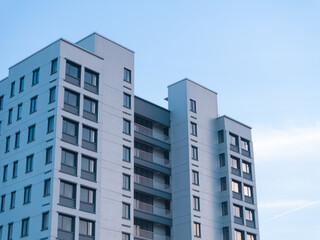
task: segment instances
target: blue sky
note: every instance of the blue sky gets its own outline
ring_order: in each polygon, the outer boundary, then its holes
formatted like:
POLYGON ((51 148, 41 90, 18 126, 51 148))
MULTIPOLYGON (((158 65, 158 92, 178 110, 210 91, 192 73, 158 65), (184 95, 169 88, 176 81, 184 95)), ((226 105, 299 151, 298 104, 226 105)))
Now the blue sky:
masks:
POLYGON ((187 77, 217 92, 220 115, 226 114, 253 127, 258 195, 261 240, 282 240, 315 239, 320 223, 320 177, 319 172, 320 163, 320 1, 316 0, 240 0, 228 1, 208 0, 198 1, 184 0, 168 1, 133 0, 121 1, 98 1, 66 0, 46 1, 41 0, 19 1, 0 1, 0 79, 6 77, 10 66, 61 37, 74 42, 95 31, 135 51, 135 94, 166 107, 167 85, 187 77))

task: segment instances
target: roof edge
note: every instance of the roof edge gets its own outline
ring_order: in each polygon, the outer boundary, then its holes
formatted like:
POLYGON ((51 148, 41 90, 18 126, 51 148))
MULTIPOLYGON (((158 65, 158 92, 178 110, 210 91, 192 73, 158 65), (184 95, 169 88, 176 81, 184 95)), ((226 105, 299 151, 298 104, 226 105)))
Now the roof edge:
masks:
POLYGON ((224 115, 219 117, 216 119, 225 118, 226 118, 243 126, 247 128, 251 129, 253 128, 243 123, 241 123, 241 122, 234 119, 226 115, 224 115))
POLYGON ((166 111, 170 113, 171 111, 165 108, 158 105, 147 100, 142 98, 135 95, 134 96, 135 98, 139 98, 138 99, 148 103, 154 106, 166 111))
POLYGON ((196 82, 187 78, 185 78, 181 80, 171 84, 167 86, 168 88, 183 81, 187 81, 192 82, 192 83, 201 87, 217 95, 218 95, 218 93, 208 88, 203 86, 196 82))

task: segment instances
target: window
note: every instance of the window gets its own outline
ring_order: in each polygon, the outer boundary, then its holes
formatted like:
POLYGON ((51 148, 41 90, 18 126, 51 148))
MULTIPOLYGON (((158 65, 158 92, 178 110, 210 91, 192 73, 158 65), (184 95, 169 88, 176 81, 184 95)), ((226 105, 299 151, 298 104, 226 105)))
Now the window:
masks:
POLYGON ((57 72, 58 64, 57 66, 58 62, 58 59, 57 58, 51 61, 51 74, 53 74, 57 72))
POLYGON ((229 227, 223 227, 223 240, 229 240, 229 227))
POLYGON ((229 133, 230 144, 230 148, 232 151, 239 152, 239 147, 238 136, 232 133, 229 133))
POLYGON ((232 180, 232 191, 237 193, 241 193, 241 187, 239 182, 232 180))
POLYGON ((39 69, 37 69, 33 71, 32 86, 38 83, 39 83, 39 69))
POLYGON ((123 146, 123 160, 129 162, 131 161, 131 156, 130 152, 131 152, 129 147, 125 146, 123 146))
POLYGON ((130 219, 130 204, 126 203, 123 203, 122 206, 122 217, 125 219, 130 219))
POLYGON ((87 126, 83 126, 82 137, 82 147, 93 151, 97 151, 97 130, 89 127, 87 126))
POLYGON ((197 160, 198 160, 198 148, 194 146, 192 146, 192 159, 197 160))
POLYGON ((221 130, 219 131, 218 132, 218 144, 220 144, 224 142, 224 132, 225 131, 221 130))
POLYGON ((250 209, 247 209, 246 207, 245 212, 245 217, 247 221, 254 221, 254 211, 250 209))
POLYGON ((31 185, 29 186, 24 187, 24 204, 27 204, 31 202, 31 188, 32 186, 31 185))
POLYGON ((48 179, 44 180, 44 194, 42 195, 46 196, 49 196, 51 191, 50 188, 51 190, 51 179, 48 179))
POLYGON ((64 110, 65 110, 74 114, 78 115, 79 113, 79 101, 80 95, 77 93, 67 89, 65 89, 64 96, 64 110))
POLYGON ((127 108, 131 108, 131 95, 127 94, 128 93, 123 93, 123 106, 127 108))
POLYGON ((4 96, 5 95, 0 96, 0 110, 4 109, 3 108, 4 96))
POLYGON ((61 205, 73 208, 75 207, 76 193, 76 185, 74 184, 62 181, 60 183, 60 197, 59 202, 61 205))
POLYGON ((228 202, 226 201, 221 203, 222 212, 222 216, 224 216, 228 215, 228 202))
POLYGON ((194 206, 193 204, 193 209, 197 211, 200 211, 200 198, 196 196, 193 196, 193 200, 194 206))
POLYGON ((244 240, 244 235, 243 231, 235 230, 235 240, 244 240))
POLYGON ((54 116, 52 116, 48 118, 47 133, 49 133, 53 132, 54 128, 54 116))
POLYGON ((123 119, 123 133, 130 135, 131 133, 131 122, 129 120, 123 119))
POLYGON ((80 197, 80 201, 82 202, 91 204, 95 204, 95 190, 83 187, 81 187, 80 197))
POLYGON ((52 162, 52 156, 53 152, 52 154, 53 147, 51 146, 52 147, 48 147, 46 150, 46 159, 45 164, 48 164, 52 162))
POLYGON ((251 175, 251 164, 247 162, 243 161, 242 164, 242 169, 244 173, 251 175))
POLYGON ((220 155, 219 153, 219 166, 221 167, 225 166, 225 153, 221 153, 220 155))
POLYGON ((42 220, 41 229, 43 230, 47 230, 49 225, 49 212, 46 212, 42 213, 42 220))
POLYGON ((0 134, 1 136, 1 131, 2 121, 0 121, 0 134))
POLYGON ((29 127, 28 130, 28 142, 31 142, 35 140, 35 127, 37 126, 33 125, 29 127))
POLYGON ((98 93, 99 81, 99 74, 95 72, 88 69, 85 69, 85 75, 84 84, 84 88, 89 91, 94 93, 98 93))
POLYGON ((227 188, 227 186, 226 177, 222 177, 221 179, 220 177, 220 183, 221 191, 225 191, 227 188))
POLYGON ((5 206, 5 194, 1 196, 1 203, 0 208, 0 212, 4 212, 5 206))
POLYGON ((240 169, 240 159, 233 156, 231 156, 231 167, 238 170, 240 169))
POLYGON ((51 89, 50 87, 49 94, 49 104, 55 102, 56 94, 56 87, 52 87, 51 89))
POLYGON ((63 118, 63 122, 62 139, 63 140, 69 143, 76 145, 78 144, 78 123, 67 119, 65 118, 63 118))
POLYGON ((246 151, 249 151, 249 141, 243 138, 241 138, 241 148, 246 151))
POLYGON ((31 156, 27 156, 26 161, 26 173, 28 173, 32 171, 33 169, 33 159, 34 155, 29 155, 31 156))
POLYGON ((15 201, 16 195, 16 191, 12 191, 14 192, 11 192, 11 195, 10 208, 11 209, 15 208, 15 201))
POLYGON ((11 85, 10 97, 13 97, 15 93, 15 82, 12 82, 11 85))
POLYGON ((194 112, 195 114, 196 112, 196 101, 195 101, 191 99, 190 100, 190 111, 194 112))
POLYGON ((131 71, 129 69, 125 68, 124 69, 124 76, 123 80, 129 83, 131 83, 131 71))
POLYGON ((249 233, 247 233, 247 240, 256 240, 256 235, 249 233))
POLYGON ((233 205, 234 216, 240 218, 244 217, 243 216, 242 211, 242 207, 237 205, 233 205))
POLYGON ((75 152, 69 151, 71 150, 62 149, 61 156, 61 171, 71 175, 76 175, 77 173, 77 153, 75 152))
POLYGON ((12 178, 16 178, 17 177, 18 169, 18 161, 14 161, 13 165, 13 169, 12 178))
POLYGON ((9 152, 10 150, 10 136, 7 136, 6 139, 6 145, 5 152, 9 152))
POLYGON ((59 235, 59 231, 71 233, 74 233, 74 217, 69 216, 65 215, 59 214, 58 221, 58 237, 59 235))
MULTIPOLYGON (((66 64, 66 75, 70 76, 76 79, 80 79, 81 73, 81 66, 77 64, 70 61, 67 61, 66 64)), ((79 84, 80 86, 80 81, 79 84)))
POLYGON ((24 76, 20 78, 20 82, 18 83, 20 83, 19 86, 19 92, 25 91, 24 90, 24 76))
POLYGON ((130 182, 130 175, 123 174, 123 189, 128 190, 130 190, 131 187, 130 182))
POLYGON ((93 181, 97 180, 96 179, 96 159, 95 159, 82 155, 81 172, 81 177, 88 180, 93 181))
POLYGON ((126 233, 122 233, 122 240, 130 240, 130 234, 126 233))
POLYGON ((90 120, 97 122, 98 120, 98 103, 97 101, 87 97, 84 97, 83 113, 83 117, 90 120))
POLYGON ((200 223, 196 222, 194 222, 194 236, 197 237, 201 237, 201 227, 200 223))
POLYGON ((6 182, 7 180, 7 179, 8 165, 5 165, 3 169, 3 182, 6 182))
MULTIPOLYGON (((80 225, 79 234, 85 236, 94 237, 94 227, 95 229, 94 225, 95 225, 93 221, 83 220, 85 219, 80 219, 80 225)), ((94 238, 89 238, 92 239, 94 238)))
POLYGON ((6 239, 10 240, 13 240, 13 223, 9 223, 8 226, 8 238, 6 239))
POLYGON ((36 112, 37 110, 37 96, 36 96, 30 99, 30 114, 36 112))
POLYGON ((191 123, 191 134, 195 136, 197 136, 197 124, 192 122, 191 123))
POLYGON ((19 148, 20 144, 20 132, 21 131, 15 133, 15 148, 19 148))
POLYGON ((17 120, 20 120, 22 117, 22 104, 21 102, 18 106, 17 111, 17 120))
POLYGON ((192 170, 192 183, 195 185, 199 185, 199 172, 192 170))
POLYGON ((10 108, 8 112, 8 124, 9 126, 12 122, 12 120, 13 108, 10 108))
POLYGON ((29 218, 25 218, 27 219, 23 219, 22 222, 21 233, 21 237, 25 237, 28 236, 29 224, 29 218))
POLYGON ((252 187, 247 185, 244 185, 244 195, 247 197, 251 198, 252 196, 252 187))

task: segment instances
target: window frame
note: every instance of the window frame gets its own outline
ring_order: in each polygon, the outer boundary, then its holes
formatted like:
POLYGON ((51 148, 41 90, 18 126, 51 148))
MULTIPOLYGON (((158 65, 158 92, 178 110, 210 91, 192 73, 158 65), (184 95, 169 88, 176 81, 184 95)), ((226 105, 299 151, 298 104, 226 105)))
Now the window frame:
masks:
POLYGON ((15 81, 14 81, 12 82, 11 83, 10 96, 10 98, 14 97, 15 93, 15 81))
POLYGON ((131 135, 131 121, 127 119, 123 118, 123 133, 129 135, 131 135))
POLYGON ((35 97, 30 98, 30 111, 29 115, 30 114, 37 112, 37 100, 38 96, 33 96, 35 97))
POLYGON ((13 113, 13 108, 10 108, 8 111, 8 125, 12 124, 13 118, 12 119, 13 113))
POLYGON ((29 185, 24 187, 24 192, 23 205, 25 205, 31 203, 31 197, 32 185, 29 185))
POLYGON ((36 124, 34 124, 28 127, 28 143, 35 141, 35 136, 36 124))
POLYGON ((191 135, 195 136, 199 136, 197 134, 197 123, 193 122, 189 122, 191 123, 191 135))
POLYGON ((197 113, 196 105, 196 101, 192 99, 190 99, 190 111, 194 113, 197 113))
POLYGON ((26 158, 26 169, 25 173, 29 173, 33 171, 33 166, 34 154, 30 154, 32 155, 28 155, 26 158))
POLYGON ((130 210, 131 212, 130 207, 130 203, 122 202, 122 218, 125 219, 130 220, 131 216, 129 215, 131 215, 130 210))
POLYGON ((198 186, 199 186, 199 172, 194 170, 192 170, 192 184, 198 186))
POLYGON ((50 104, 56 101, 56 86, 52 87, 49 89, 49 104, 50 104))
POLYGON ((20 146, 20 140, 21 132, 19 131, 15 133, 15 149, 19 148, 20 146))
POLYGON ((124 70, 123 75, 124 73, 123 77, 123 81, 127 82, 128 83, 132 83, 132 81, 131 70, 127 68, 124 68, 124 70))
POLYGON ((199 160, 198 157, 198 147, 191 145, 192 153, 192 159, 198 161, 199 160))
POLYGON ((41 229, 43 231, 49 229, 49 211, 45 211, 47 212, 43 212, 42 214, 41 229))
POLYGON ((200 197, 198 196, 193 195, 193 210, 198 211, 200 211, 200 197))
POLYGON ((123 180, 122 189, 129 191, 131 191, 131 176, 128 174, 123 173, 123 180))
POLYGON ((29 234, 29 220, 30 218, 29 217, 27 218, 22 219, 21 230, 21 238, 23 237, 27 237, 29 234))
POLYGON ((50 132, 54 132, 54 115, 49 117, 48 116, 47 130, 47 134, 52 133, 50 132))
POLYGON ((19 93, 23 92, 24 90, 24 82, 25 76, 22 76, 19 81, 19 93))
POLYGON ((21 119, 22 117, 22 109, 23 103, 19 103, 21 104, 18 104, 17 111, 17 121, 21 119))
POLYGON ((17 160, 13 162, 13 166, 12 179, 16 178, 18 173, 18 160, 17 160))
POLYGON ((44 182, 44 190, 43 197, 50 196, 51 194, 51 178, 47 178, 49 179, 45 179, 44 182))
POLYGON ((58 69, 58 58, 56 58, 52 60, 51 63, 51 75, 57 73, 58 69))
POLYGON ((201 223, 197 222, 194 222, 193 228, 194 230, 194 237, 202 238, 201 237, 201 223))
POLYGON ((16 193, 16 191, 12 191, 11 193, 10 204, 10 209, 14 209, 15 207, 16 193))
POLYGON ((127 93, 124 92, 123 95, 123 107, 130 109, 131 109, 131 95, 127 93))
POLYGON ((38 68, 33 71, 32 80, 32 86, 33 86, 39 83, 40 68, 38 68))

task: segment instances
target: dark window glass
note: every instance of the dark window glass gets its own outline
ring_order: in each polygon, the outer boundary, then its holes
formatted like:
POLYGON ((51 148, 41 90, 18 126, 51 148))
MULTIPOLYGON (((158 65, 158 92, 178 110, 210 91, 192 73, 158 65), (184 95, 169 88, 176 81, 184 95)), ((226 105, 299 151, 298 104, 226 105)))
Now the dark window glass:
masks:
POLYGON ((80 79, 81 73, 81 66, 72 62, 68 61, 67 60, 66 67, 66 74, 77 79, 80 79))
POLYGON ((44 182, 44 196, 46 196, 50 195, 51 187, 50 188, 51 184, 51 179, 46 179, 44 182))
POLYGON ((48 118, 47 133, 49 133, 53 132, 54 128, 54 116, 52 116, 48 118))
POLYGON ((190 100, 190 111, 197 113, 196 112, 196 101, 195 101, 191 99, 190 100))
POLYGON ((58 59, 54 59, 53 61, 52 59, 51 66, 51 74, 53 74, 57 72, 58 64, 58 59))
POLYGON ((199 185, 199 173, 198 172, 193 170, 192 173, 192 183, 196 185, 199 185))
POLYGON ((17 120, 20 120, 22 117, 22 104, 21 102, 18 106, 17 113, 17 120))
POLYGON ((48 164, 52 162, 52 155, 53 153, 52 152, 53 148, 52 147, 48 147, 46 150, 46 162, 44 163, 48 164))
POLYGON ((15 137, 15 148, 19 148, 20 146, 20 131, 18 132, 16 132, 15 137))
POLYGON ((132 161, 131 160, 130 148, 125 146, 123 146, 123 160, 128 162, 132 161))
POLYGON ((218 144, 220 144, 224 142, 224 132, 225 131, 221 130, 219 131, 218 132, 218 144))
POLYGON ((23 219, 22 222, 21 233, 21 237, 25 237, 28 236, 29 230, 29 218, 25 218, 27 219, 23 219))
POLYGON ((19 88, 19 92, 25 91, 24 90, 24 77, 21 77, 20 80, 19 88))
POLYGON ((49 212, 46 212, 42 213, 42 219, 41 230, 46 230, 48 229, 49 221, 49 212))
POLYGON ((5 197, 6 195, 5 194, 1 196, 0 208, 0 212, 4 212, 5 208, 5 197))
POLYGON ((131 133, 131 122, 129 120, 123 119, 123 133, 130 135, 131 133))
POLYGON ((18 169, 18 161, 15 161, 13 164, 13 169, 12 178, 16 178, 17 177, 18 169))
POLYGON ((6 143, 5 152, 9 152, 10 150, 10 136, 7 136, 6 139, 6 143))
POLYGON ((15 201, 16 195, 16 191, 12 192, 11 193, 10 208, 11 209, 15 208, 15 201))
POLYGON ((28 186, 24 188, 24 204, 27 204, 31 202, 31 186, 28 186))
POLYGON ((0 96, 0 110, 4 109, 3 108, 4 96, 2 96, 4 95, 0 96))
POLYGON ((33 125, 29 127, 28 130, 28 142, 31 142, 35 140, 35 127, 37 126, 33 125))
POLYGON ((56 93, 56 87, 52 87, 54 88, 50 88, 49 93, 49 103, 51 103, 55 102, 56 95, 55 97, 56 93))
POLYGON ((8 114, 8 125, 12 123, 12 120, 13 108, 10 108, 8 114))
POLYGON ((12 82, 11 85, 10 97, 13 97, 15 93, 15 82, 12 82))
POLYGON ((26 160, 26 173, 28 173, 32 171, 33 169, 33 161, 34 155, 31 155, 27 157, 26 160))
POLYGON ((197 160, 198 160, 198 148, 194 146, 192 146, 192 159, 197 160))
POLYGON ((123 80, 129 83, 131 83, 131 71, 129 69, 125 68, 124 69, 124 79, 123 80))
POLYGON ((96 87, 98 86, 99 74, 90 70, 86 69, 85 72, 85 83, 87 83, 96 87))
POLYGON ((8 165, 5 165, 3 171, 3 182, 6 182, 7 180, 8 169, 8 165))
POLYGON ((79 233, 80 235, 90 237, 90 239, 93 239, 94 235, 94 231, 95 225, 93 221, 83 220, 85 219, 80 219, 79 223, 80 225, 79 233))
POLYGON ((126 203, 123 203, 122 206, 123 206, 122 209, 122 217, 125 219, 130 219, 130 204, 126 203))
POLYGON ((37 69, 33 71, 32 85, 34 85, 38 83, 39 83, 39 69, 37 69))
POLYGON ((77 154, 78 153, 74 152, 64 149, 62 149, 62 152, 61 163, 68 166, 75 168, 77 167, 77 154))
POLYGON ((36 112, 37 110, 37 96, 36 96, 30 99, 30 114, 36 112))
POLYGON ((195 136, 197 136, 197 124, 192 122, 191 123, 191 134, 195 136))
POLYGON ((123 96, 123 106, 127 108, 131 108, 131 95, 130 95, 126 93, 124 93, 123 96))
POLYGON ((74 217, 64 215, 60 214, 59 213, 58 222, 58 230, 61 230, 65 232, 74 233, 74 217))
POLYGON ((123 189, 128 190, 130 190, 131 186, 130 185, 130 175, 123 174, 123 189))

